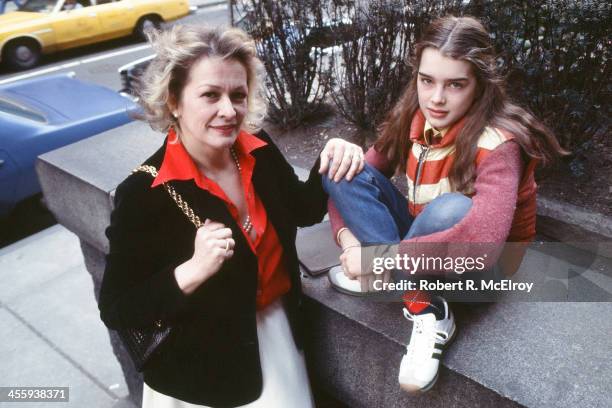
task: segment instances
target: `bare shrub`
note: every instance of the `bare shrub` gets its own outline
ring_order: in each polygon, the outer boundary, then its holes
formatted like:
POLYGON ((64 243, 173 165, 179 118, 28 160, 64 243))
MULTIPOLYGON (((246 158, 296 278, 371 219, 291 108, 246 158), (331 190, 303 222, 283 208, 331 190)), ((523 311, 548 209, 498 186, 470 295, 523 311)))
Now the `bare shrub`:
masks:
POLYGON ((315 46, 311 32, 316 31, 322 27, 322 5, 320 0, 290 0, 281 2, 268 0, 236 0, 234 9, 236 13, 234 17, 240 27, 244 29, 255 39, 259 56, 266 68, 266 94, 269 104, 269 120, 283 127, 291 128, 299 125, 321 112, 324 107, 324 101, 328 91, 327 85, 319 79, 324 68, 323 53, 320 47, 315 46))
POLYGON ((500 66, 507 73, 509 94, 527 106, 553 129, 563 146, 571 150, 587 148, 593 138, 601 139, 610 131, 610 93, 612 86, 610 82, 611 30, 609 22, 611 18, 611 2, 589 1, 533 1, 503 0, 498 2, 474 1, 467 10, 480 17, 490 30, 500 57, 500 66))
POLYGON ((331 8, 336 20, 348 15, 353 21, 352 37, 342 42, 333 59, 329 80, 335 90, 330 94, 340 114, 362 130, 373 132, 381 124, 401 93, 410 76, 410 68, 407 63, 407 58, 415 41, 428 23, 439 14, 458 7, 459 1, 443 1, 435 2, 427 1, 375 0, 367 3, 355 1, 331 8))

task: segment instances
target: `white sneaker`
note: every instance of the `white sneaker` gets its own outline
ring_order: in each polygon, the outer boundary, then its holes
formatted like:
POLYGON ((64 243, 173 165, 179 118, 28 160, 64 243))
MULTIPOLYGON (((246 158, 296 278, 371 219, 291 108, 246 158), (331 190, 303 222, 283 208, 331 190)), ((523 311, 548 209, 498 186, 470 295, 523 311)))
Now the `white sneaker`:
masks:
POLYGON ((330 268, 328 273, 328 277, 332 287, 336 290, 342 293, 354 296, 368 296, 375 295, 384 291, 374 289, 374 282, 380 281, 379 285, 390 280, 390 274, 387 273, 379 275, 373 274, 363 275, 358 279, 351 279, 345 275, 341 265, 330 268))
POLYGON ((330 269, 328 273, 329 280, 333 288, 345 294, 356 296, 364 296, 368 294, 368 291, 363 287, 361 282, 358 278, 354 280, 347 277, 344 273, 342 266, 338 265, 330 269))
POLYGON ((456 327, 454 317, 446 302, 442 299, 444 306, 444 319, 436 320, 435 314, 431 313, 420 315, 413 315, 405 307, 403 310, 404 316, 409 320, 413 321, 413 329, 406 353, 403 357, 401 362, 398 379, 402 389, 408 392, 427 391, 432 388, 438 377, 438 370, 443 350, 454 338, 456 327))

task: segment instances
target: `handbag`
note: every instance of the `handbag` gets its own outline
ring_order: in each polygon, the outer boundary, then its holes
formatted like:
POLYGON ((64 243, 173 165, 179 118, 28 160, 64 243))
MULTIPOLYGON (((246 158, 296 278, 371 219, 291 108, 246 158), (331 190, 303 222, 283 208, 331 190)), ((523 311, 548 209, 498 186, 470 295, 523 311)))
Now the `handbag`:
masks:
MULTIPOLYGON (((156 320, 152 326, 141 328, 129 328, 117 330, 118 333, 135 365, 136 369, 140 372, 166 339, 168 338, 173 330, 171 326, 166 326, 162 324, 161 320, 156 320)), ((170 196, 185 215, 194 225, 197 229, 203 225, 200 219, 176 191, 172 186, 167 183, 162 183, 170 196)), ((153 177, 157 177, 157 170, 154 166, 146 165, 141 165, 131 172, 145 172, 152 175, 153 177)))

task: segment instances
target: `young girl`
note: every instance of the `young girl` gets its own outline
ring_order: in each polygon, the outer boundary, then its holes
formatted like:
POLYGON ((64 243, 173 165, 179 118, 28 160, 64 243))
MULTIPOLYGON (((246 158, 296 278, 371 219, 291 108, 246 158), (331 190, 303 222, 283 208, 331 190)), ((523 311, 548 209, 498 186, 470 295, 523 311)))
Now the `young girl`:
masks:
MULTIPOLYGON (((364 291, 358 279, 362 277, 360 249, 361 245, 397 243, 400 256, 421 256, 422 250, 415 251, 416 244, 438 243, 487 243, 501 245, 505 242, 530 242, 535 236, 536 204, 535 163, 541 162, 545 164, 564 152, 551 132, 528 112, 510 101, 506 95, 503 82, 496 70, 496 57, 487 32, 480 22, 470 17, 444 17, 433 22, 417 45, 412 61, 413 75, 403 95, 389 114, 376 143, 366 154, 366 167, 354 180, 337 182, 324 178, 324 185, 332 200, 329 206, 331 222, 339 244, 343 248, 341 272, 329 275, 333 286, 344 292, 359 294, 364 291), (407 175, 409 192, 407 200, 388 180, 397 170, 407 175)), ((413 321, 413 331, 399 370, 399 383, 406 391, 424 391, 430 389, 436 381, 442 351, 455 335, 455 321, 447 303, 443 298, 418 291, 405 293, 405 317, 413 321)), ((523 254, 503 251, 497 263, 506 275, 517 270, 523 254)), ((497 260, 489 259, 487 265, 491 266, 497 260)))

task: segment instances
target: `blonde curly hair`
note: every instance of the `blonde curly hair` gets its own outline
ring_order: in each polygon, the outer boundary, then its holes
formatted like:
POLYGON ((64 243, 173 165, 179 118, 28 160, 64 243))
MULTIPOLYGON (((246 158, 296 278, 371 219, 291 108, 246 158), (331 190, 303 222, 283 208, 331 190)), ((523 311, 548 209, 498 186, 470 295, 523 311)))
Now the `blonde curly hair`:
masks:
POLYGON ((153 129, 166 132, 172 127, 179 129, 178 121, 172 114, 170 104, 178 102, 189 77, 189 72, 194 63, 204 57, 218 57, 237 61, 245 67, 247 73, 248 97, 248 112, 242 125, 243 129, 250 132, 258 132, 266 114, 266 107, 262 85, 263 66, 256 54, 255 42, 243 31, 235 28, 213 28, 202 26, 177 24, 165 31, 150 30, 147 35, 156 55, 147 68, 141 79, 138 94, 140 102, 144 109, 144 117, 153 129))

